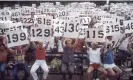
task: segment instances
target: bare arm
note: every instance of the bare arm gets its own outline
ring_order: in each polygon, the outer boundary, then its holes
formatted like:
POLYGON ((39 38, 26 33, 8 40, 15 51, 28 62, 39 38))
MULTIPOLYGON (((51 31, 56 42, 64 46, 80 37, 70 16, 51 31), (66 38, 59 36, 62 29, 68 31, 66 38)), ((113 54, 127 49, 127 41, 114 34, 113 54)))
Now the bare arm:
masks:
POLYGON ((12 54, 16 54, 16 50, 10 49, 11 48, 7 48, 7 51, 12 54))
POLYGON ((88 51, 89 49, 89 45, 88 47, 87 41, 84 41, 85 45, 87 49, 88 51))
POLYGON ((65 46, 63 42, 64 42, 64 37, 63 39, 62 37, 61 42, 63 49, 65 46))
POLYGON ((76 40, 75 42, 72 46, 73 48, 77 46, 80 34, 79 32, 77 39, 76 37, 76 40))
POLYGON ((28 45, 25 45, 27 46, 23 48, 24 53, 25 52, 29 49, 30 45, 29 43, 28 45))
POLYGON ((106 43, 103 43, 103 45, 101 49, 100 48, 100 52, 104 53, 104 49, 106 48, 106 43))
POLYGON ((44 48, 47 49, 50 42, 48 41, 45 46, 44 48))

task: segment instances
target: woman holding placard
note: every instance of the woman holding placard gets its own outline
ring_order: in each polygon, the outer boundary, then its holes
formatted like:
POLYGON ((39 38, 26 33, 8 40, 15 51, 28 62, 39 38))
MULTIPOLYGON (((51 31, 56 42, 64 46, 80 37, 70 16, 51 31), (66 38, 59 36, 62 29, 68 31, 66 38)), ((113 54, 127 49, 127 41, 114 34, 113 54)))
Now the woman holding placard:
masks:
POLYGON ((38 80, 38 77, 36 73, 36 71, 40 66, 42 68, 44 72, 43 76, 44 80, 46 80, 49 70, 45 60, 46 58, 45 59, 46 54, 46 50, 49 44, 49 43, 48 41, 45 47, 43 47, 43 41, 42 43, 40 40, 39 45, 40 46, 36 47, 36 60, 32 67, 30 72, 34 80, 38 80))
POLYGON ((93 70, 97 70, 103 73, 104 74, 104 78, 103 76, 101 80, 105 80, 107 78, 105 78, 107 74, 106 70, 102 67, 101 62, 101 53, 103 52, 104 46, 102 48, 98 48, 98 43, 97 42, 93 42, 91 43, 91 47, 88 47, 88 45, 86 41, 85 44, 86 42, 87 52, 89 55, 90 64, 88 70, 88 80, 92 80, 90 79, 90 75, 93 70))
POLYGON ((5 80, 5 71, 7 60, 8 52, 5 46, 5 44, 0 44, 0 70, 1 76, 0 80, 5 80))
POLYGON ((30 75, 29 73, 28 66, 25 61, 25 54, 27 50, 28 50, 30 45, 25 46, 27 47, 18 46, 14 48, 16 48, 16 50, 13 50, 8 48, 8 51, 13 54, 15 61, 15 65, 13 69, 13 80, 19 80, 18 75, 19 70, 23 70, 25 75, 23 78, 23 80, 27 80, 30 75))
POLYGON ((63 80, 66 80, 66 77, 65 76, 68 71, 69 75, 69 80, 72 80, 72 76, 74 72, 74 49, 76 46, 78 42, 77 39, 73 45, 72 44, 72 39, 67 39, 65 42, 65 46, 64 44, 64 40, 62 37, 62 42, 63 52, 64 52, 62 61, 61 70, 63 74, 63 80))
POLYGON ((110 77, 110 79, 114 80, 118 80, 120 75, 122 72, 119 68, 119 67, 116 66, 114 62, 114 53, 113 49, 115 49, 111 47, 113 47, 112 44, 112 36, 107 36, 106 41, 106 46, 105 51, 106 49, 105 54, 105 56, 103 60, 104 61, 103 64, 104 62, 104 67, 108 73, 108 74, 110 77))

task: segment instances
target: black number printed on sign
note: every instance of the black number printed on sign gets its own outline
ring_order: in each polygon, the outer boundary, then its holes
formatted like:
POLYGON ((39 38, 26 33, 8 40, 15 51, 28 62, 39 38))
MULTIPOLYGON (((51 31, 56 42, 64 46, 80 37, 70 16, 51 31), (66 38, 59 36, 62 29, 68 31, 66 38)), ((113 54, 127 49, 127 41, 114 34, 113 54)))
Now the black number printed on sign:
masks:
POLYGON ((115 32, 119 32, 120 30, 120 29, 119 25, 110 25, 112 26, 107 26, 106 29, 106 33, 115 32))
POLYGON ((7 35, 8 41, 8 43, 17 42, 20 40, 21 41, 23 41, 27 39, 26 37, 26 33, 23 32, 19 34, 15 34, 9 35, 10 34, 7 35))
POLYGON ((94 29, 93 31, 87 31, 87 38, 103 38, 104 36, 104 35, 103 31, 98 31, 97 33, 94 29), (92 35, 90 34, 93 33, 92 35))
POLYGON ((33 18, 20 18, 20 21, 23 23, 34 23, 34 22, 33 18))
POLYGON ((37 18, 37 22, 38 24, 51 25, 52 23, 53 22, 49 19, 41 18, 37 18))
POLYGON ((133 22, 129 23, 125 26, 127 28, 125 29, 132 30, 133 28, 133 22))
POLYGON ((50 30, 48 29, 43 29, 45 30, 41 29, 32 29, 32 36, 35 37, 49 37, 50 35, 50 30))
POLYGON ((74 23, 66 23, 65 26, 65 30, 63 31, 68 32, 78 32, 79 30, 79 25, 81 24, 77 23, 76 22, 76 26, 74 23))

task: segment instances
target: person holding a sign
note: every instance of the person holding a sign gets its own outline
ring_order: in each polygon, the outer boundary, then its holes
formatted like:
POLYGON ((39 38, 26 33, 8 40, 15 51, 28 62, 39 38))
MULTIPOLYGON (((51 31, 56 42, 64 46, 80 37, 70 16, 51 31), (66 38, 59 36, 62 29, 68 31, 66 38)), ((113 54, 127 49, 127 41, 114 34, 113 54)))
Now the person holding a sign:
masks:
MULTIPOLYGON (((130 37, 129 39, 128 48, 128 52, 130 52, 132 61, 131 60, 132 64, 131 62, 132 69, 133 67, 133 37, 130 37)), ((133 73, 133 69, 132 70, 133 73)))
MULTIPOLYGON (((65 76, 68 71, 69 73, 69 80, 72 80, 72 76, 74 72, 74 48, 77 46, 78 40, 77 38, 75 42, 72 46, 72 39, 69 39, 65 41, 65 46, 64 44, 64 40, 62 37, 62 42, 63 52, 64 52, 62 61, 61 72, 62 70, 64 80, 67 78, 65 76)), ((79 37, 79 36, 78 35, 78 37, 79 37)))
POLYGON ((114 49, 116 48, 113 48, 112 41, 112 36, 107 36, 106 41, 106 45, 104 54, 105 54, 104 58, 103 59, 103 64, 105 65, 103 65, 106 70, 108 73, 109 77, 113 80, 119 80, 119 77, 122 72, 119 67, 116 66, 114 62, 114 49))
POLYGON ((15 65, 13 71, 13 80, 19 80, 18 75, 18 73, 20 69, 24 71, 25 75, 23 78, 23 80, 27 80, 30 75, 29 73, 28 66, 25 62, 25 54, 28 49, 29 49, 29 45, 26 45, 26 47, 19 46, 15 47, 16 49, 17 50, 13 50, 8 48, 9 52, 13 54, 14 56, 15 61, 15 65))
MULTIPOLYGON (((45 60, 46 59, 45 55, 46 57, 46 50, 49 44, 49 43, 48 41, 45 47, 43 47, 43 43, 44 42, 40 41, 38 47, 36 47, 36 60, 31 69, 30 72, 34 80, 38 80, 38 77, 36 73, 36 71, 40 66, 42 68, 44 72, 43 76, 44 80, 46 80, 49 70, 45 60)), ((35 43, 34 45, 36 46, 35 43)))
POLYGON ((102 48, 98 48, 98 43, 97 42, 93 42, 91 43, 91 47, 88 46, 87 42, 85 42, 86 43, 87 51, 88 55, 89 54, 90 65, 88 69, 88 80, 90 80, 90 75, 93 70, 97 70, 103 73, 104 75, 105 76, 100 78, 103 78, 100 80, 105 80, 106 78, 107 73, 105 69, 102 67, 101 62, 101 53, 103 52, 104 46, 102 48))
POLYGON ((0 70, 1 76, 0 80, 5 80, 5 70, 7 61, 8 51, 5 45, 6 44, 0 44, 0 70))

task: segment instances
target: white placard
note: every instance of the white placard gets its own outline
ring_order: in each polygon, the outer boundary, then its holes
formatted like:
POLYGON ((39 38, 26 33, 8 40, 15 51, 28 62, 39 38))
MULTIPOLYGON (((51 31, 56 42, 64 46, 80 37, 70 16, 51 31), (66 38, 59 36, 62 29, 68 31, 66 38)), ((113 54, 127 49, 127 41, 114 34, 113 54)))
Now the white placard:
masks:
POLYGON ((29 44, 28 35, 26 28, 25 30, 19 30, 12 32, 13 31, 9 32, 6 32, 6 37, 8 41, 7 43, 8 47, 21 46, 19 45, 29 44))
POLYGON ((65 26, 65 20, 57 19, 55 19, 53 24, 54 28, 54 36, 62 36, 64 32, 65 26))
POLYGON ((25 16, 21 16, 20 20, 24 26, 30 26, 34 24, 34 18, 31 17, 31 15, 23 15, 25 16))
POLYGON ((22 22, 14 23, 9 23, 11 22, 4 24, 6 23, 0 23, 0 35, 2 35, 6 32, 10 31, 21 30, 23 29, 23 27, 21 23, 22 22))
POLYGON ((32 27, 30 32, 31 36, 31 41, 49 41, 50 40, 52 31, 51 32, 51 27, 32 27))
POLYGON ((89 24, 91 22, 91 18, 89 17, 81 17, 80 19, 80 23, 83 24, 89 24))
POLYGON ((97 28, 90 28, 86 29, 86 40, 89 42, 105 42, 105 37, 103 29, 97 28))
POLYGON ((110 36, 118 34, 122 34, 120 33, 121 29, 122 25, 121 27, 118 23, 111 23, 109 24, 105 24, 103 25, 105 29, 105 34, 106 36, 110 36))
POLYGON ((53 17, 52 16, 44 15, 37 15, 36 22, 37 20, 38 25, 41 25, 52 26, 53 22, 53 17))
POLYGON ((19 9, 14 9, 16 10, 11 10, 11 14, 12 12, 11 17, 14 18, 20 18, 21 14, 21 10, 19 9))
POLYGON ((125 33, 132 33, 133 31, 133 20, 127 20, 129 21, 124 21, 124 25, 126 29, 125 28, 125 33))
POLYGON ((88 29, 88 26, 81 26, 79 27, 79 31, 80 35, 79 38, 85 38, 85 30, 88 29))
POLYGON ((0 21, 6 21, 11 20, 11 12, 8 10, 0 10, 0 21))
POLYGON ((80 23, 79 19, 75 19, 77 18, 70 20, 65 23, 64 35, 62 36, 66 37, 71 38, 76 38, 78 36, 80 23))

